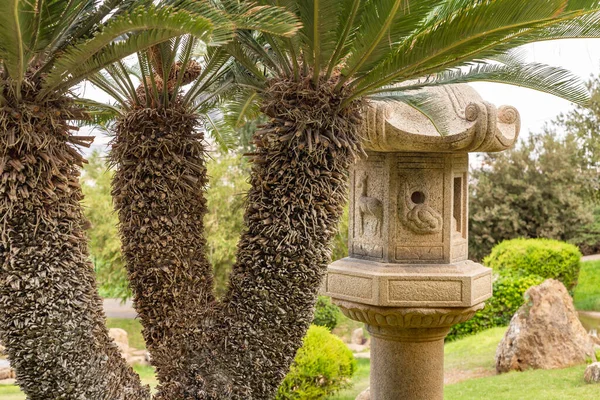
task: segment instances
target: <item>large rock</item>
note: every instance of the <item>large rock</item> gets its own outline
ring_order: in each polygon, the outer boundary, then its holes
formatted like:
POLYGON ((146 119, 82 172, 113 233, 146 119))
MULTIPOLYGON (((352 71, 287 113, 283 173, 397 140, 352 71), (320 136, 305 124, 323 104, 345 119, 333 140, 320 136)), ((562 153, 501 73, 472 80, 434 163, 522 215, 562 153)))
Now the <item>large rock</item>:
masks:
POLYGON ((589 365, 586 369, 584 375, 584 380, 588 383, 599 383, 600 381, 600 362, 596 362, 594 363, 589 365))
POLYGON ((579 320, 571 298, 563 284, 557 280, 549 279, 541 284, 530 288, 525 294, 526 303, 521 307, 513 317, 507 331, 496 352, 496 368, 499 373, 515 370, 560 368, 585 363, 587 359, 594 357, 594 346, 592 340, 579 320))
POLYGON ((367 389, 360 393, 355 400, 370 400, 370 388, 367 388, 367 389))
POLYGON ((127 360, 129 359, 129 350, 130 352, 129 346, 128 335, 126 331, 122 329, 118 328, 110 328, 109 331, 109 335, 114 341, 118 347, 123 357, 127 360))
POLYGON ((351 339, 351 344, 361 345, 365 345, 367 343, 367 339, 365 337, 364 332, 362 327, 356 329, 352 332, 351 339))

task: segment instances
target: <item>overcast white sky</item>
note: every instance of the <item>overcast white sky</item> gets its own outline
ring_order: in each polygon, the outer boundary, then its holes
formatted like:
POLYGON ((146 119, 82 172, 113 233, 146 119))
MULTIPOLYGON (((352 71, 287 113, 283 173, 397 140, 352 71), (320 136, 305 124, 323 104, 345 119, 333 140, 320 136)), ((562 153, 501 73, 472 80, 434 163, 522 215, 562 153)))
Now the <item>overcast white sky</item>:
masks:
MULTIPOLYGON (((549 122, 562 112, 566 112, 573 107, 571 103, 553 96, 528 89, 520 88, 507 85, 488 83, 477 83, 472 85, 482 96, 485 100, 497 105, 513 105, 519 110, 522 120, 521 136, 525 136, 531 131, 540 131, 545 122, 549 122)), ((562 67, 570 70, 584 80, 588 80, 591 75, 600 73, 600 39, 570 39, 568 40, 552 41, 532 44, 525 47, 528 55, 528 60, 562 67)))
MULTIPOLYGON (((540 93, 529 89, 520 88, 507 85, 488 83, 477 83, 473 85, 485 100, 498 106, 505 105, 512 105, 520 111, 522 122, 521 137, 525 136, 531 131, 540 131, 544 124, 550 121, 562 112, 567 112, 573 105, 566 101, 547 94, 540 93)), ((532 44, 525 47, 529 60, 567 68, 583 79, 588 80, 591 75, 600 73, 600 39, 570 39, 532 44)), ((109 141, 96 130, 93 132, 98 135, 94 144, 94 148, 102 148, 109 141)), ((105 96, 94 90, 87 95, 98 96, 97 100, 106 100, 105 96)))

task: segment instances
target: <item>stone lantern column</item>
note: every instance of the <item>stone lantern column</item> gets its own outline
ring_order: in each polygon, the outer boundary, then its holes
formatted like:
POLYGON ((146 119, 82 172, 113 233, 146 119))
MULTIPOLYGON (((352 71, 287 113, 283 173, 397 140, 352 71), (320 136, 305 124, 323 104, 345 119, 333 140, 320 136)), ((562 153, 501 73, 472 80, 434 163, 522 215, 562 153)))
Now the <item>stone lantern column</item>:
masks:
POLYGON ((372 336, 371 361, 371 400, 443 400, 443 363, 444 339, 452 326, 470 319, 492 295, 492 273, 490 269, 468 260, 468 152, 500 152, 515 144, 521 123, 516 108, 505 106, 498 109, 486 102, 468 85, 455 85, 450 87, 428 89, 429 93, 445 103, 446 125, 450 133, 442 137, 429 120, 403 103, 377 102, 371 104, 367 112, 363 135, 368 157, 359 162, 351 171, 349 242, 349 257, 330 264, 324 290, 349 318, 363 322, 372 336))

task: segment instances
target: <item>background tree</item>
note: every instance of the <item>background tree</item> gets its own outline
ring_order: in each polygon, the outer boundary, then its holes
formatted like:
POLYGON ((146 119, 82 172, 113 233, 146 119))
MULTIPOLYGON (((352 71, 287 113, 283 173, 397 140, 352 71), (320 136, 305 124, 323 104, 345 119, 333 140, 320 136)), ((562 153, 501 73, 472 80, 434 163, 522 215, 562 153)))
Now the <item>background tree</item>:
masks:
POLYGON ((104 161, 104 156, 99 152, 95 151, 89 157, 80 181, 84 197, 83 203, 85 217, 90 221, 87 229, 90 253, 96 274, 100 295, 105 298, 119 298, 123 300, 131 297, 125 266, 122 259, 117 225, 118 219, 114 209, 111 194, 111 182, 114 172, 110 170, 104 161))
POLYGON ((571 111, 561 115, 549 124, 542 133, 533 134, 521 141, 517 149, 497 155, 487 155, 483 158, 481 167, 473 172, 471 190, 470 252, 472 257, 479 260, 486 256, 494 245, 503 240, 520 237, 532 238, 544 237, 567 241, 578 246, 584 254, 595 254, 600 252, 600 224, 599 189, 600 147, 598 147, 600 100, 599 78, 594 77, 586 84, 592 93, 589 108, 577 106, 571 111))
POLYGON ((193 13, 149 4, 142 8, 134 8, 131 1, 111 0, 100 3, 88 0, 1 0, 0 15, 0 218, 2 222, 0 247, 0 339, 5 346, 21 387, 28 397, 36 399, 76 398, 95 399, 141 399, 149 397, 149 392, 121 357, 117 348, 108 336, 94 275, 88 257, 87 240, 84 230, 85 223, 80 202, 79 169, 84 161, 75 147, 88 145, 94 138, 75 134, 73 121, 89 119, 88 108, 74 98, 71 91, 76 84, 108 64, 143 48, 185 33, 192 33, 207 40, 211 34, 224 39, 231 33, 230 24, 217 25, 199 13, 211 14, 210 7, 199 8, 193 13))
POLYGON ((521 237, 526 238, 549 238, 564 241, 574 241, 593 220, 594 201, 588 194, 589 189, 597 178, 597 173, 589 169, 582 160, 578 139, 570 133, 563 137, 549 128, 545 132, 538 134, 531 134, 525 139, 521 141, 516 149, 496 154, 483 155, 482 166, 472 172, 470 206, 470 229, 469 248, 471 258, 482 260, 494 246, 503 240, 521 237))

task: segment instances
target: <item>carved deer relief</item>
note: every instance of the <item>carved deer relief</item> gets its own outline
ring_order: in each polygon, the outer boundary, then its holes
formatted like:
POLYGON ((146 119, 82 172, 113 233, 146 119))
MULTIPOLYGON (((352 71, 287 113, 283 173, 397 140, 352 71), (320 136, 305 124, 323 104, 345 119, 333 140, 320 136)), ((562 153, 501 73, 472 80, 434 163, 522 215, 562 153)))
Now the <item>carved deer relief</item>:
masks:
POLYGON ((367 174, 364 174, 356 187, 360 190, 360 196, 358 200, 359 220, 359 234, 364 236, 365 230, 365 217, 371 217, 375 219, 375 234, 380 238, 382 234, 383 216, 383 204, 379 199, 368 196, 368 178, 367 174))
POLYGON ((404 194, 400 194, 398 199, 399 217, 402 223, 409 229, 415 233, 420 234, 429 234, 441 232, 443 224, 443 219, 442 215, 428 204, 428 194, 423 191, 414 191, 410 189, 408 184, 405 184, 404 194))

